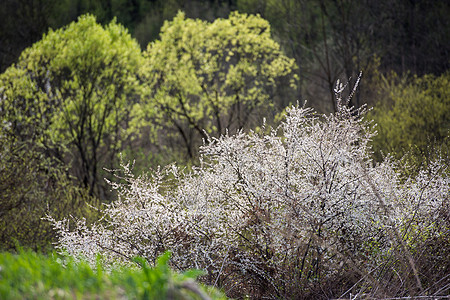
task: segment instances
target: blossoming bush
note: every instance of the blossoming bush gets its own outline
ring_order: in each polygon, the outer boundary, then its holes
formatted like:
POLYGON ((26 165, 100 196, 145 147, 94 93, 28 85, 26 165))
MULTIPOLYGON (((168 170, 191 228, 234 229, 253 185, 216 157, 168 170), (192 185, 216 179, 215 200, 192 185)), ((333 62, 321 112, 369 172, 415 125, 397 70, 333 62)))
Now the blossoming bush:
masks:
POLYGON ((355 295, 420 295, 446 293, 427 278, 424 270, 431 270, 435 277, 442 276, 441 287, 449 281, 448 253, 450 247, 445 242, 449 237, 448 193, 449 185, 447 166, 437 162, 414 178, 403 178, 396 170, 396 162, 389 158, 377 164, 372 161, 369 143, 374 133, 370 123, 364 119, 364 109, 356 110, 347 107, 349 97, 343 100, 341 84, 336 89, 339 110, 336 114, 318 116, 312 109, 298 106, 286 109, 286 117, 278 128, 262 127, 260 131, 240 132, 208 141, 201 149, 201 165, 190 172, 185 172, 173 165, 146 175, 134 176, 131 164, 123 164, 123 174, 110 186, 118 192, 118 199, 103 209, 103 218, 94 224, 87 224, 82 220, 52 220, 60 235, 58 247, 77 257, 82 257, 95 263, 97 253, 102 253, 106 263, 130 262, 134 256, 143 256, 152 264, 165 249, 173 252, 171 263, 175 269, 200 268, 208 271, 205 282, 221 287, 231 297, 272 298, 321 298, 355 295), (427 248, 441 251, 430 260, 423 251, 427 248))

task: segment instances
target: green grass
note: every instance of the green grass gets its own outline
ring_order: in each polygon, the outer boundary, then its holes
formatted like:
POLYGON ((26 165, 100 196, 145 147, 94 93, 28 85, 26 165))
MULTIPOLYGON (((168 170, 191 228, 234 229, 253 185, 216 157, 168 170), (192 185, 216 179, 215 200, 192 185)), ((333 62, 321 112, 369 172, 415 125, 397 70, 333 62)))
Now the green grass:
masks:
POLYGON ((155 267, 151 268, 143 259, 137 258, 136 262, 142 267, 138 268, 122 267, 107 271, 98 264, 95 270, 86 263, 76 263, 69 258, 59 256, 55 254, 48 256, 29 251, 21 251, 18 255, 6 252, 0 254, 0 299, 168 299, 226 299, 225 295, 214 288, 202 286, 194 281, 201 271, 191 270, 181 274, 171 271, 168 265, 169 253, 163 255, 159 258, 155 267))

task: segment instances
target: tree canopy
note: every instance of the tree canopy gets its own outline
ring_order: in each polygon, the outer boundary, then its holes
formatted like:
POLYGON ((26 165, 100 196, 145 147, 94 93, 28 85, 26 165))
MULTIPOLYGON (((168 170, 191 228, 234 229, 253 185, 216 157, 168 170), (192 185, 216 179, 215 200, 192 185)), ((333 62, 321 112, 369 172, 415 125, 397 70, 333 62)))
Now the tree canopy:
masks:
POLYGON ((198 136, 207 139, 207 134, 216 136, 226 131, 244 128, 261 116, 258 112, 266 112, 270 109, 281 110, 274 100, 281 90, 295 87, 297 76, 292 73, 296 67, 293 59, 288 58, 281 52, 280 47, 272 38, 269 23, 258 16, 233 13, 226 19, 218 19, 211 23, 197 19, 188 19, 181 11, 173 20, 164 24, 161 31, 161 39, 150 44, 144 53, 145 65, 141 74, 147 88, 145 102, 140 103, 135 109, 137 113, 153 117, 152 121, 163 127, 176 129, 182 138, 188 153, 191 157, 199 142, 198 136))
POLYGON ((3 129, 22 140, 32 137, 50 151, 57 153, 59 158, 71 164, 74 173, 84 185, 90 189, 90 193, 101 197, 102 191, 98 190, 100 160, 102 168, 115 159, 115 154, 120 147, 124 138, 122 129, 128 120, 130 104, 136 99, 136 73, 141 60, 140 48, 124 27, 113 22, 103 28, 92 15, 81 16, 76 22, 64 28, 49 32, 38 42, 23 52, 16 64, 6 70, 0 77, 0 95, 4 124, 3 129), (72 156, 68 156, 63 153, 63 147, 68 147, 72 156))

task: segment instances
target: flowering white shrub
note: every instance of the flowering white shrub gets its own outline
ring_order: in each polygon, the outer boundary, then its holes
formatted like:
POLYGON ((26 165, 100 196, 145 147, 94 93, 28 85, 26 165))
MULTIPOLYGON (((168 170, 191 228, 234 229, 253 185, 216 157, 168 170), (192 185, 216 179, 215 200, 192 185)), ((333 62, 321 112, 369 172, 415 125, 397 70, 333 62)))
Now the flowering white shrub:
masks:
POLYGON ((364 281, 373 288, 381 289, 386 269, 380 267, 392 253, 402 253, 407 267, 421 289, 421 281, 407 241, 412 231, 408 228, 413 222, 417 228, 434 224, 430 216, 437 217, 448 199, 449 181, 445 165, 436 163, 413 178, 402 178, 396 171, 395 162, 387 158, 382 164, 375 164, 371 159, 370 139, 374 135, 370 124, 364 120, 364 110, 349 109, 341 96, 342 86, 338 86, 338 113, 319 116, 312 109, 298 106, 287 108, 285 121, 276 130, 264 127, 259 132, 241 133, 212 139, 202 147, 201 165, 188 173, 171 166, 148 175, 134 176, 130 165, 123 165, 124 175, 110 185, 118 192, 118 200, 104 207, 102 220, 88 226, 81 220, 71 228, 68 220, 57 221, 50 218, 61 235, 58 247, 77 257, 83 257, 95 263, 96 255, 102 253, 106 262, 126 262, 135 256, 142 256, 152 263, 165 250, 172 250, 172 266, 177 269, 198 268, 209 271, 204 281, 224 287, 229 295, 238 296, 249 294, 253 297, 295 297, 304 293, 306 288, 331 280, 345 273, 352 273, 354 277, 339 283, 342 292, 361 278, 359 287, 364 291, 364 281))

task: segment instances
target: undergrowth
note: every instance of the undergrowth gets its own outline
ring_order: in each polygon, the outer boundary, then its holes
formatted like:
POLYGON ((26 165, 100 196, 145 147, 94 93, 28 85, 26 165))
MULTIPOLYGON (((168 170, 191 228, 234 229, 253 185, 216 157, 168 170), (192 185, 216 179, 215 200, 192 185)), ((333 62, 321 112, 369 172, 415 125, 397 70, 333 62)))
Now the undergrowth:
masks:
POLYGON ((194 280, 203 272, 195 270, 189 270, 183 273, 172 272, 167 264, 171 254, 167 252, 159 257, 154 267, 150 267, 142 258, 134 258, 136 266, 126 267, 117 267, 107 270, 101 264, 99 258, 97 265, 92 267, 86 262, 76 262, 68 256, 62 256, 54 253, 48 256, 30 251, 20 251, 19 255, 7 252, 0 253, 0 299, 135 299, 227 299, 218 290, 198 284, 194 280))

